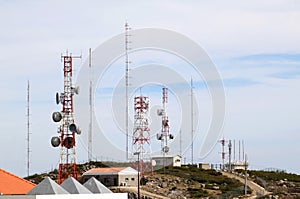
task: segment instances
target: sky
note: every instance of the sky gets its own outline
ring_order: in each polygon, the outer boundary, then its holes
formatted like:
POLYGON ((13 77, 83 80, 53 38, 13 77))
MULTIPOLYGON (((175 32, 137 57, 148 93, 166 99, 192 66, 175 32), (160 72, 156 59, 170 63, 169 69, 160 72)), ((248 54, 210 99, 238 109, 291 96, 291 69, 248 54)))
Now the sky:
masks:
MULTIPOLYGON (((108 40, 119 34, 124 33, 124 25, 127 20, 133 30, 148 28, 167 29, 184 35, 195 42, 204 49, 217 68, 224 85, 225 97, 225 120, 218 139, 244 140, 245 148, 251 169, 277 168, 300 174, 299 162, 300 116, 299 94, 300 86, 300 2, 296 0, 271 0, 221 1, 217 0, 207 1, 190 1, 169 0, 139 1, 135 0, 119 1, 47 1, 36 1, 0 0, 0 66, 2 70, 0 74, 1 84, 0 108, 1 112, 0 167, 20 176, 26 176, 27 124, 26 112, 27 108, 27 79, 30 83, 30 174, 41 173, 56 168, 59 162, 59 150, 51 146, 50 141, 51 137, 57 135, 58 124, 53 122, 51 118, 52 112, 61 110, 61 106, 55 104, 55 93, 63 90, 63 78, 61 56, 67 50, 74 55, 82 55, 83 59, 74 61, 74 83, 85 63, 89 48, 95 49, 108 40)), ((119 128, 111 116, 111 98, 116 86, 123 77, 124 57, 119 57, 96 83, 97 87, 95 94, 95 119, 103 128, 107 136, 117 134, 119 128)), ((196 76, 194 88, 197 111, 197 127, 196 147, 199 148, 211 121, 212 113, 211 96, 201 77, 196 76)), ((172 69, 182 75, 187 82, 194 73, 190 66, 175 56, 162 52, 145 51, 131 53, 132 67, 150 63, 172 65, 172 69)), ((78 140, 77 155, 78 163, 87 161, 87 134, 88 116, 75 108, 75 115, 78 119, 83 132, 78 140)), ((186 109, 177 98, 178 93, 170 91, 170 100, 168 108, 171 125, 175 135, 179 136, 181 116, 177 114, 179 108, 182 111, 186 109)), ((140 92, 149 96, 152 108, 150 115, 153 123, 160 121, 155 115, 155 108, 161 106, 161 85, 144 85, 141 91, 137 90, 130 97, 140 92)), ((94 157, 101 160, 122 160, 122 156, 110 155, 102 145, 101 140, 94 140, 94 157)), ((221 147, 220 143, 216 143, 209 156, 199 158, 197 151, 194 159, 199 162, 221 163, 221 147)), ((191 159, 189 146, 184 146, 183 156, 188 163, 191 159)), ((114 141, 119 145, 123 140, 124 134, 114 141)), ((153 141, 153 149, 159 145, 153 141)), ((177 144, 173 151, 179 150, 177 144)), ((189 91, 185 90, 187 98, 189 91)), ((80 99, 80 95, 73 98, 80 99)))

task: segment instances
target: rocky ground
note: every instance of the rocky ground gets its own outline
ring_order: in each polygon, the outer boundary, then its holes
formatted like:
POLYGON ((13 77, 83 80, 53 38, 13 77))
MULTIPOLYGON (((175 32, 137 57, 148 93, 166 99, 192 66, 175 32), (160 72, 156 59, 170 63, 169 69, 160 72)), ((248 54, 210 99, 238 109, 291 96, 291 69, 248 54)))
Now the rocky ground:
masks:
POLYGON ((210 195, 216 195, 221 194, 220 187, 216 184, 207 184, 192 181, 179 177, 169 175, 157 174, 154 176, 147 176, 145 177, 149 180, 148 181, 145 186, 141 188, 145 190, 151 192, 171 198, 177 199, 194 198, 208 197, 210 195))
MULTIPOLYGON (((146 179, 146 184, 141 187, 144 190, 163 197, 180 199, 187 198, 235 198, 242 197, 244 191, 244 187, 242 183, 236 180, 226 177, 219 172, 214 170, 202 170, 192 166, 185 166, 187 167, 176 168, 168 167, 164 170, 159 170, 155 171, 155 175, 145 175, 146 179)), ((273 198, 300 199, 300 176, 295 174, 290 174, 280 171, 267 172, 265 171, 248 171, 249 179, 264 187, 269 192, 273 192, 269 195, 260 198, 273 198)), ((99 167, 131 166, 127 163, 101 162, 91 162, 82 165, 78 165, 79 179, 82 173, 92 168, 99 167)), ((45 176, 49 176, 56 181, 57 177, 57 169, 48 173, 40 174, 35 174, 26 178, 32 182, 37 184, 42 181, 45 176)), ((236 171, 235 174, 243 177, 244 173, 243 171, 236 171)), ((136 194, 131 193, 132 198, 136 198, 136 194)), ((150 198, 157 198, 155 197, 147 197, 150 198)))

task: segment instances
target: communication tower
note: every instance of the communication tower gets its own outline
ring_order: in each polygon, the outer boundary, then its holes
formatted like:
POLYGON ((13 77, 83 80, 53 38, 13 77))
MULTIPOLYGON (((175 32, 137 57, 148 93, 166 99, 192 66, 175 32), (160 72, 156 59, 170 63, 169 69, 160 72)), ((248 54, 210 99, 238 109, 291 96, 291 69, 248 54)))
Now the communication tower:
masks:
POLYGON ((149 98, 141 95, 141 96, 134 97, 134 125, 132 145, 132 155, 137 154, 139 154, 139 163, 140 173, 142 177, 144 172, 145 171, 151 169, 152 171, 150 153, 151 153, 150 146, 150 130, 148 120, 149 102, 149 98))
POLYGON ((88 138, 88 161, 92 161, 92 149, 93 127, 93 114, 94 110, 93 97, 93 92, 92 94, 93 89, 93 85, 92 70, 92 52, 90 47, 89 50, 89 121, 90 119, 89 123, 88 138))
POLYGON ((191 91, 190 89, 191 95, 191 162, 193 166, 194 163, 194 110, 193 99, 194 95, 193 88, 193 80, 191 77, 191 91))
POLYGON ((125 101, 125 122, 126 140, 126 159, 128 159, 128 155, 129 151, 128 149, 129 131, 129 105, 128 107, 129 101, 128 93, 129 81, 129 64, 131 63, 129 59, 129 55, 128 51, 130 50, 129 45, 131 43, 129 40, 130 35, 129 32, 131 29, 128 23, 126 21, 125 26, 125 90, 126 95, 125 98, 126 98, 125 101))
POLYGON ((82 58, 78 56, 77 57, 67 54, 61 57, 63 59, 64 85, 64 92, 60 93, 56 93, 56 104, 62 103, 62 112, 53 112, 52 117, 54 122, 61 122, 61 123, 58 129, 59 136, 52 137, 51 142, 52 146, 56 147, 60 146, 60 160, 58 174, 58 184, 60 184, 66 179, 71 176, 77 180, 76 161, 76 147, 75 134, 81 134, 81 129, 74 123, 73 94, 79 94, 79 87, 73 87, 72 82, 72 72, 73 68, 72 62, 73 58, 82 58))
POLYGON ((226 155, 225 150, 225 139, 224 138, 220 140, 220 142, 222 146, 222 153, 221 151, 222 159, 222 166, 223 168, 221 169, 225 169, 225 153, 226 155))
POLYGON ((168 89, 164 87, 163 89, 162 87, 163 98, 162 96, 163 105, 163 109, 159 109, 157 112, 158 116, 161 116, 162 118, 162 126, 161 133, 157 134, 157 139, 161 141, 162 154, 165 155, 169 152, 168 141, 168 139, 173 139, 174 137, 171 133, 170 135, 170 130, 169 121, 167 113, 167 106, 166 106, 168 102, 168 89))
POLYGON ((229 166, 228 164, 230 172, 232 169, 232 164, 231 166, 232 161, 231 163, 232 159, 231 156, 232 158, 231 154, 232 156, 232 144, 230 139, 229 141, 228 148, 229 152, 228 150, 229 158, 229 166))
POLYGON ((29 176, 30 172, 30 83, 28 79, 27 86, 27 115, 26 113, 27 119, 27 176, 29 176))

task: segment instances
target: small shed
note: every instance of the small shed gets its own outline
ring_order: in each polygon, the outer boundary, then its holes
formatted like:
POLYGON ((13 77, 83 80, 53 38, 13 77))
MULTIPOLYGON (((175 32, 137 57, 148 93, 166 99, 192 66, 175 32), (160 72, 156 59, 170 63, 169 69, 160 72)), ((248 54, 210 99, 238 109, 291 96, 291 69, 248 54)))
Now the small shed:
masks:
POLYGON ((202 169, 207 170, 211 169, 210 164, 208 163, 199 163, 199 168, 202 169))
POLYGON ((152 156, 152 162, 153 166, 166 166, 181 167, 181 159, 182 159, 180 155, 158 155, 156 156, 152 156))
POLYGON ((95 177, 98 180, 104 185, 109 187, 110 186, 137 186, 138 182, 138 171, 130 167, 115 167, 113 168, 94 168, 84 173, 82 177, 83 177, 83 182, 87 182, 91 177, 95 177))

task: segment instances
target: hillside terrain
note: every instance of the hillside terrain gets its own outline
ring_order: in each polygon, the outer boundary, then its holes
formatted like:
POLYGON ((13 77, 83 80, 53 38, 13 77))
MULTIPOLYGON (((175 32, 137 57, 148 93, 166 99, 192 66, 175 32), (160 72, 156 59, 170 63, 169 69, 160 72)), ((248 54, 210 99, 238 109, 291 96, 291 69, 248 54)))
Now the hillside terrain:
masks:
MULTIPOLYGON (((145 193, 152 193, 165 198, 235 198, 241 197, 244 193, 244 184, 238 180, 228 177, 220 172, 215 170, 204 170, 190 165, 180 167, 167 167, 163 169, 156 170, 153 176, 151 172, 145 174, 141 188, 145 193)), ((263 196, 260 198, 293 198, 300 199, 300 176, 295 174, 288 174, 284 172, 248 171, 248 179, 262 186, 266 191, 270 192, 270 196, 263 196)), ((126 167, 132 165, 129 163, 103 162, 91 162, 78 165, 78 180, 81 181, 81 175, 86 171, 92 168, 99 167, 126 167)), ((57 169, 48 173, 38 174, 33 175, 26 178, 32 182, 37 184, 42 181, 45 176, 50 176, 53 180, 57 180, 57 169)), ((125 191, 130 193, 130 198, 136 198, 136 191, 132 191, 129 189, 125 191)), ((233 175, 244 177, 243 171, 234 171, 233 175)), ((248 186, 248 194, 252 194, 252 191, 248 186)), ((115 189, 112 191, 122 191, 119 189, 115 189)), ((149 194, 147 198, 157 198, 155 197, 149 197, 149 194)))

